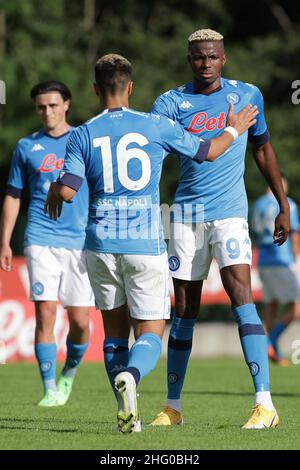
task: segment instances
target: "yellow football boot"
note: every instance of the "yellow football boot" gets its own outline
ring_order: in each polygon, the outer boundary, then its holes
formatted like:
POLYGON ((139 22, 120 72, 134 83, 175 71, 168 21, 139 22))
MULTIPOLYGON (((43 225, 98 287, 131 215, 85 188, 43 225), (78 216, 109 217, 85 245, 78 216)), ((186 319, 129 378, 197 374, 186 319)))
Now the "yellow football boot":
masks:
POLYGON ((162 412, 158 414, 158 416, 154 419, 155 420, 149 424, 152 426, 162 426, 175 425, 179 425, 183 424, 183 418, 181 413, 172 408, 168 406, 165 406, 162 412))
POLYGON ((275 428, 279 423, 279 417, 275 409, 271 411, 266 409, 262 404, 257 404, 253 407, 251 416, 249 420, 245 424, 241 429, 260 429, 275 428))

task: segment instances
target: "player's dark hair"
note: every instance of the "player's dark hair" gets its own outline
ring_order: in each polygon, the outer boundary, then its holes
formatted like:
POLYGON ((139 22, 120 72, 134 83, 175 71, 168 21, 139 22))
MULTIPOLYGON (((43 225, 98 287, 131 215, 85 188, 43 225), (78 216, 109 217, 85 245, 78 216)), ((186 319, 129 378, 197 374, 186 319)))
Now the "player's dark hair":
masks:
POLYGON ((124 91, 127 84, 132 78, 132 66, 130 62, 125 58, 119 55, 115 54, 108 54, 98 59, 95 65, 95 80, 101 94, 106 96, 107 94, 114 95, 124 91))
POLYGON ((67 86, 63 83, 58 81, 50 80, 52 81, 46 81, 39 83, 34 86, 33 87, 30 92, 30 96, 34 101, 36 97, 36 96, 42 94, 53 92, 59 92, 62 97, 64 101, 71 100, 72 98, 71 92, 67 86))

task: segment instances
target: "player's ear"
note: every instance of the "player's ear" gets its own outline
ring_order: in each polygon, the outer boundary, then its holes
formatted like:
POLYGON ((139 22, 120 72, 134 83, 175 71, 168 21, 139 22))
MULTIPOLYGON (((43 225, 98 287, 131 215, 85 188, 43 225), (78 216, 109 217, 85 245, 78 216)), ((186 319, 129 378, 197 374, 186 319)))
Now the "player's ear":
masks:
POLYGON ((190 65, 191 65, 191 58, 189 52, 187 55, 187 60, 190 65))
POLYGON ((68 112, 70 108, 70 100, 65 100, 64 103, 64 108, 65 112, 68 112))
POLYGON ((97 83, 93 83, 94 90, 96 95, 99 96, 100 96, 100 93, 98 88, 97 83))
POLYGON ((223 66, 226 64, 227 58, 226 53, 223 54, 222 62, 223 66))
POLYGON ((133 87, 133 81, 129 81, 128 86, 128 95, 129 97, 132 93, 133 87))

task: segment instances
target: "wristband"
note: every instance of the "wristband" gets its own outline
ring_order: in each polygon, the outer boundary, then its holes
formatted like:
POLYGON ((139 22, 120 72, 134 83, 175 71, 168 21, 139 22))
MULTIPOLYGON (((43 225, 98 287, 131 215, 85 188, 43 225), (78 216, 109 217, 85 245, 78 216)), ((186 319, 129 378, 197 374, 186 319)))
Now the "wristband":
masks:
POLYGON ((231 126, 227 126, 224 130, 224 131, 229 132, 232 136, 234 141, 239 136, 238 132, 235 128, 231 126))

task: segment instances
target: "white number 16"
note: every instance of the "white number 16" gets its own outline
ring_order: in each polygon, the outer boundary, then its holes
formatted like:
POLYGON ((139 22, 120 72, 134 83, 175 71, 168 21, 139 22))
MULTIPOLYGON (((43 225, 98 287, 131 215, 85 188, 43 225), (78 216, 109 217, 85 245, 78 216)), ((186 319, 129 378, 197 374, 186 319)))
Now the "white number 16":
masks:
MULTIPOLYGON (((136 191, 145 187, 149 182, 151 175, 151 164, 149 156, 146 152, 139 148, 134 148, 126 149, 129 144, 134 143, 143 146, 149 143, 146 137, 138 133, 128 133, 121 138, 118 143, 116 148, 118 177, 121 184, 128 190, 136 191), (128 175, 128 162, 134 158, 138 159, 141 163, 142 171, 141 177, 136 180, 132 180, 128 175)), ((100 147, 102 156, 103 168, 104 192, 107 193, 114 193, 113 167, 112 158, 111 141, 109 136, 93 138, 93 147, 95 148, 100 147)))

